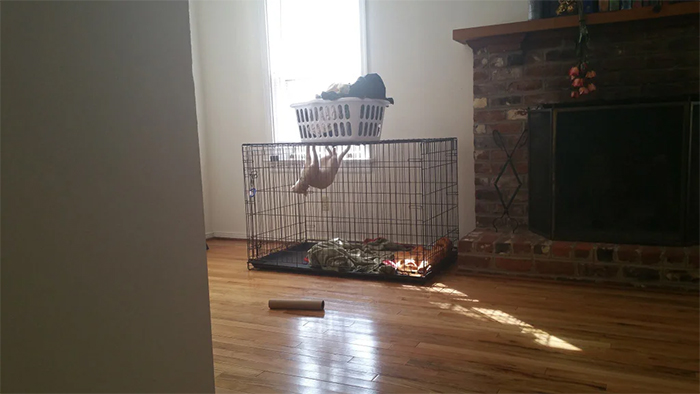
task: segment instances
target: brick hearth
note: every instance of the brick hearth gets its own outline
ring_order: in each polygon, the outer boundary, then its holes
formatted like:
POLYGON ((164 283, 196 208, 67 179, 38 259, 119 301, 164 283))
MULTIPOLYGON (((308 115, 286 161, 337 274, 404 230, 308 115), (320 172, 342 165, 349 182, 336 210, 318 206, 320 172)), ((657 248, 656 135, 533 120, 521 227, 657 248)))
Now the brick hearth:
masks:
MULTIPOLYGON (((501 234, 491 231, 493 220, 503 213, 494 184, 495 179, 507 157, 494 141, 492 131, 497 130, 504 135, 507 149, 512 149, 526 126, 528 107, 575 101, 570 96, 568 70, 576 61, 575 41, 578 36, 578 29, 570 28, 483 39, 470 43, 474 51, 474 146, 477 229, 459 242, 459 272, 496 273, 521 276, 555 279, 567 279, 685 289, 698 289, 698 248, 652 247, 637 245, 624 245, 554 242, 527 232, 528 200, 528 146, 520 147, 514 155, 515 166, 524 184, 516 196, 510 212, 521 224, 522 234, 501 234)), ((595 80, 598 90, 589 96, 584 96, 576 101, 657 98, 698 94, 700 81, 699 24, 697 14, 671 18, 590 26, 590 65, 598 74, 595 80)), ((507 198, 514 192, 517 182, 509 168, 498 183, 507 198)))
POLYGON ((500 233, 487 229, 473 231, 459 242, 458 273, 504 274, 527 277, 570 280, 612 284, 626 284, 635 286, 671 288, 697 290, 700 247, 667 247, 551 241, 527 231, 515 234, 507 233, 500 233))

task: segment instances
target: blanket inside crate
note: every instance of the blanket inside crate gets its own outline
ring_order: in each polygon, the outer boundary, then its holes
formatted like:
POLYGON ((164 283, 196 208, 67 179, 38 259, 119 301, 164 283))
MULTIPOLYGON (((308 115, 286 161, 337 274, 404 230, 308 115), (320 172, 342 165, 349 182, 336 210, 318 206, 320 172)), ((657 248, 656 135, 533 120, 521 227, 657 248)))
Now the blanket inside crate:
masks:
POLYGON ((445 257, 452 244, 446 237, 439 240, 432 249, 426 250, 421 246, 413 247, 395 243, 383 238, 369 239, 364 242, 349 242, 336 238, 331 240, 320 242, 310 248, 307 253, 308 260, 310 267, 341 272, 352 272, 394 275, 398 273, 405 274, 416 274, 421 275, 427 272, 431 266, 445 257))

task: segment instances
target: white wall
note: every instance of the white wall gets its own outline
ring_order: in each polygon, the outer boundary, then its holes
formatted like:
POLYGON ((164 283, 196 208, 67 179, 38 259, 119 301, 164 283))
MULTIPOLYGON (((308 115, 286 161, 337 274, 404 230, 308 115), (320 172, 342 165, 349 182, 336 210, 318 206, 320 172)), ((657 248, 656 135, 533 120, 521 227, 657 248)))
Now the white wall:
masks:
POLYGON ((3 392, 214 392, 213 369, 201 183, 187 3, 183 2, 2 2, 2 252, 2 365, 1 388, 3 392))
POLYGON ((218 237, 245 238, 245 213, 241 150, 241 144, 248 142, 271 142, 272 135, 267 113, 265 88, 266 80, 264 3, 260 0, 242 0, 238 1, 192 1, 191 5, 197 18, 197 30, 200 60, 200 67, 206 127, 205 135, 209 184, 209 196, 208 203, 210 211, 207 231, 218 237))
POLYGON ((472 76, 473 58, 471 49, 452 40, 452 29, 523 20, 527 18, 527 1, 377 1, 369 0, 367 4, 367 30, 369 70, 380 74, 384 80, 389 95, 395 98, 396 104, 387 111, 383 134, 384 138, 458 137, 459 153, 459 166, 460 232, 465 235, 475 227, 475 198, 473 160, 473 86, 472 76))
MULTIPOLYGON (((523 0, 455 1, 389 1, 367 0, 368 71, 380 73, 385 82, 388 94, 396 99, 396 105, 388 110, 383 133, 385 138, 437 137, 455 136, 459 138, 460 230, 463 235, 475 227, 473 165, 472 50, 452 40, 452 29, 525 20, 527 17, 527 2, 523 0)), ((259 1, 195 2, 199 12, 199 40, 206 107, 208 160, 210 175, 211 230, 218 236, 244 237, 245 225, 240 148, 242 142, 270 142, 271 131, 265 117, 264 22, 263 2, 259 1)))
POLYGON ((213 236, 211 229, 211 213, 210 192, 211 188, 209 183, 208 156, 206 140, 206 136, 207 132, 205 110, 206 106, 205 102, 206 98, 204 91, 204 85, 202 79, 201 62, 199 38, 199 29, 197 24, 199 20, 197 15, 198 9, 192 2, 189 6, 190 14, 190 30, 192 46, 192 70, 195 90, 198 137, 199 147, 204 206, 205 232, 207 237, 213 236))

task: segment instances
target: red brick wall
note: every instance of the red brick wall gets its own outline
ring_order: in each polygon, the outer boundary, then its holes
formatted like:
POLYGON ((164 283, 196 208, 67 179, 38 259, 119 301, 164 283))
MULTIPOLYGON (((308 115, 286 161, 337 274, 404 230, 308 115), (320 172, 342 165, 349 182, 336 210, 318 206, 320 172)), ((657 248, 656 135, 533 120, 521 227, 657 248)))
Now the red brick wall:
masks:
MULTIPOLYGON (((484 48, 474 50, 474 120, 476 211, 477 227, 488 227, 503 212, 493 183, 505 160, 505 155, 496 145, 491 134, 494 129, 503 133, 508 150, 512 149, 525 126, 527 117, 525 110, 528 106, 571 101, 567 71, 576 62, 575 45, 579 29, 560 30, 530 33, 522 41, 518 39, 483 42, 484 48)), ((700 77, 698 16, 687 16, 608 25, 590 25, 590 65, 599 75, 594 79, 598 89, 595 93, 575 100, 610 100, 698 94, 700 77)), ((515 164, 524 186, 516 196, 511 215, 523 222, 527 222, 527 167, 528 154, 526 145, 515 154, 515 164)), ((517 182, 509 169, 498 184, 508 198, 514 189, 517 182)))
POLYGON ((518 277, 582 282, 621 286, 631 286, 686 291, 697 291, 700 283, 699 262, 700 247, 696 246, 688 247, 666 247, 575 242, 553 241, 532 233, 513 234, 508 232, 497 233, 489 229, 473 231, 459 241, 457 274, 475 274, 504 275, 518 277))

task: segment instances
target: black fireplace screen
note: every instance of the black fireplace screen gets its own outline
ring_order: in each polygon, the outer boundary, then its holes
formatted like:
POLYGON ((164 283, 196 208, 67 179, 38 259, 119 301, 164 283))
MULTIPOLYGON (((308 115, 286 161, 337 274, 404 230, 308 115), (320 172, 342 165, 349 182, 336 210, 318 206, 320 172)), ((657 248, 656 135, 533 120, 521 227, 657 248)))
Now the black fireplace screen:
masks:
POLYGON ((697 156, 697 106, 687 102, 552 108, 531 110, 529 122, 530 133, 529 220, 531 230, 557 240, 676 245, 697 243, 698 203, 698 179, 697 156))

